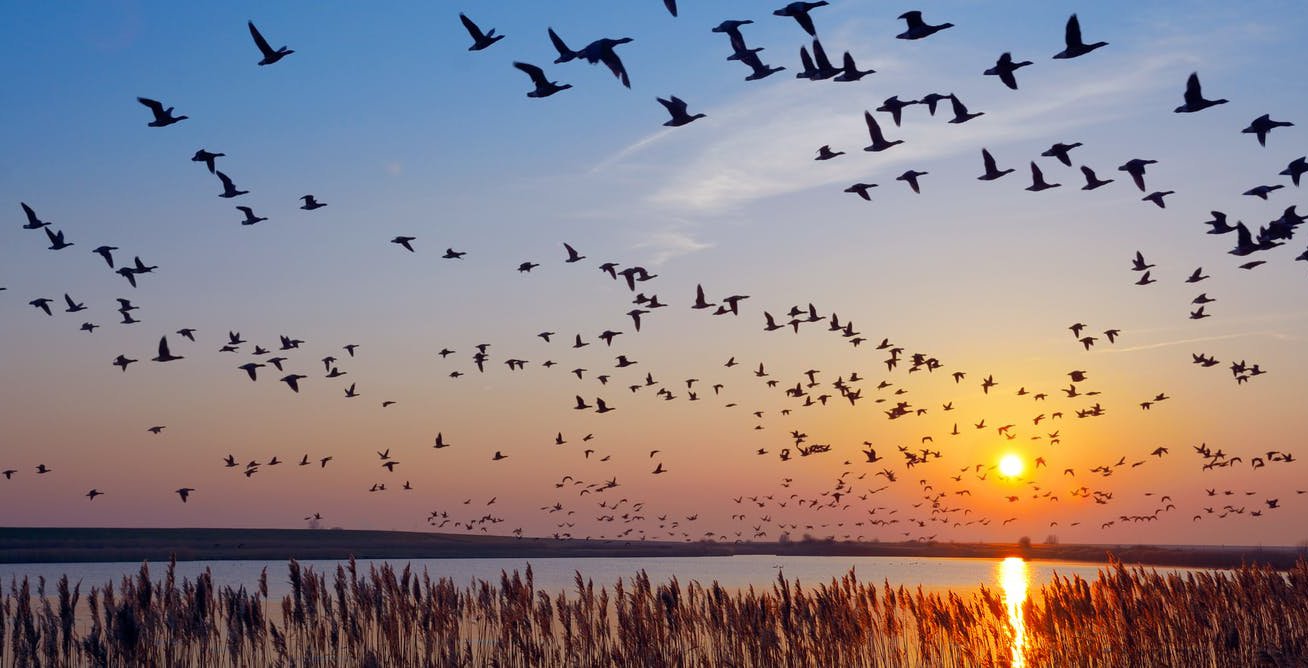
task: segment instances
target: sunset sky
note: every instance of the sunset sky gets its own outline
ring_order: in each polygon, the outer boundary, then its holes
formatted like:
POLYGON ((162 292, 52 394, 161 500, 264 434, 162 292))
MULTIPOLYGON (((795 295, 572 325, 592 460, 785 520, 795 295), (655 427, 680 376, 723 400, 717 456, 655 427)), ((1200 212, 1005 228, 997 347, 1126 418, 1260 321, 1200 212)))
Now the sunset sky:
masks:
POLYGON ((873 74, 852 84, 795 79, 808 35, 772 3, 682 0, 676 19, 657 1, 402 3, 383 10, 347 3, 174 3, 117 1, 9 5, 0 68, 7 92, 0 119, 0 418, 1 526, 301 527, 316 512, 325 526, 428 531, 431 511, 488 532, 680 540, 809 534, 863 539, 1016 540, 1110 543, 1293 544, 1308 540, 1304 441, 1308 274, 1303 235, 1269 251, 1234 257, 1235 235, 1204 234, 1214 209, 1255 231, 1304 198, 1280 171, 1308 150, 1308 84, 1300 65, 1308 15, 1297 2, 932 2, 912 5, 836 0, 810 14, 833 61, 846 51, 873 74), (554 62, 549 26, 575 50, 600 37, 632 37, 617 49, 633 82, 629 91, 601 65, 554 62), (754 83, 714 27, 725 19, 753 19, 741 31, 764 62, 787 69, 754 83), (950 125, 950 103, 905 108, 902 128, 876 109, 890 95, 913 101, 931 92, 957 95, 980 118, 950 125), (633 292, 597 268, 607 261, 658 275, 636 289, 665 303, 632 328, 633 292), (1109 45, 1077 59, 1051 60, 1075 11, 1087 40, 1109 45), (896 39, 908 9, 956 26, 916 42, 896 39), (539 100, 512 61, 533 63, 572 88, 539 100), (198 148, 224 153, 216 165, 249 195, 223 200, 219 180, 189 158, 198 148), (1177 115, 1188 74, 1198 71, 1205 96, 1230 101, 1198 113, 1177 115), (824 321, 764 333, 764 316, 812 304, 824 321), (253 384, 238 365, 284 355, 286 372, 307 375, 295 394, 268 365, 253 384), (1026 61, 1014 92, 983 72, 1005 50, 1026 61), (24 229, 23 201, 75 245, 53 252, 43 231, 24 229), (116 265, 158 265, 133 288, 91 250, 113 245, 116 265), (1117 165, 1147 158, 1146 191, 1174 191, 1159 210, 1117 165), (672 95, 707 117, 674 129, 656 98, 672 95), (710 301, 745 294, 738 317, 692 309, 698 283, 710 301), (459 13, 508 37, 472 53, 459 13), (294 54, 263 67, 245 22, 294 54), (189 119, 158 129, 136 96, 157 99, 189 119), (1297 125, 1272 130, 1264 147, 1241 130, 1262 113, 1297 125), (1018 480, 978 474, 1013 452, 1028 463, 1018 480), (869 154, 866 110, 900 146, 869 154), (785 395, 812 368, 825 406, 785 395), (1056 142, 1080 142, 1069 168, 1039 154, 1056 142), (1204 471, 1199 443, 1243 461, 1204 471), (982 147, 1013 174, 980 182, 982 147), (867 339, 857 347, 826 326, 833 312, 867 339), (1032 159, 1060 189, 1027 193, 1032 159), (1229 364, 1242 360, 1267 372, 1237 385, 1229 364), (791 430, 832 450, 800 458, 791 430), (926 172, 918 195, 894 178, 908 168, 926 172), (909 468, 897 445, 942 455, 909 468), (1083 192, 1082 164, 1115 183, 1083 192), (120 325, 116 297, 133 301, 138 324, 120 325), (1137 250, 1153 265, 1149 286, 1130 268, 1137 250), (1078 321, 1098 340, 1087 352, 1067 328, 1078 321), (940 360, 940 369, 909 373, 913 353, 940 360), (180 361, 151 362, 163 334, 180 361), (1089 376, 1075 388, 1100 395, 1066 397, 1071 370, 1089 376), (842 190, 856 182, 877 183, 868 202, 842 190), (1269 451, 1293 452, 1294 461, 1249 465, 1269 451), (248 206, 268 221, 245 227, 235 206, 248 206), (1284 185, 1265 200, 1240 194, 1258 185, 1284 185), (852 406, 832 384, 839 378, 862 395, 852 406), (889 372, 882 338, 904 351, 889 372), (299 350, 279 352, 279 334, 306 341, 299 350), (616 411, 573 410, 576 395, 616 411), (490 344, 484 374, 471 358, 480 343, 490 344), (303 212, 297 198, 311 193, 327 207, 303 212), (613 479, 619 487, 578 495, 584 485, 613 479), (903 400, 911 414, 891 421, 885 412, 903 400), (230 330, 249 342, 220 353, 230 330), (1201 292, 1210 318, 1190 319, 1201 292), (139 360, 122 372, 111 363, 118 354, 139 360), (822 144, 846 155, 815 162, 822 144), (1193 353, 1221 361, 1210 369, 1192 363, 1193 353), (325 379, 327 355, 346 376, 325 379), (624 332, 607 347, 597 336, 606 329, 624 332), (566 264, 565 241, 587 258, 566 264), (88 310, 65 313, 65 292, 88 310), (388 240, 415 236, 413 254, 388 240), (28 303, 50 297, 53 317, 28 303), (866 463, 864 440, 885 460, 866 463), (1212 278, 1185 283, 1197 266, 1212 278), (1098 402, 1102 417, 1076 417, 1098 402), (388 473, 378 451, 401 463, 388 473), (196 489, 184 505, 173 490, 196 489))

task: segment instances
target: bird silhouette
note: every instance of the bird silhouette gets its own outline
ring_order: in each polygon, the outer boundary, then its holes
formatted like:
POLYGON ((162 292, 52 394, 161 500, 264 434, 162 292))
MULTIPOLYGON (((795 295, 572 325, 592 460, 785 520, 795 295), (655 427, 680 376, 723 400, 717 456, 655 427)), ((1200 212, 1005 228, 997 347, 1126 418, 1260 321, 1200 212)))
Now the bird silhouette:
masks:
POLYGON ((572 84, 558 84, 557 82, 548 80, 540 67, 527 63, 515 61, 513 66, 528 75, 534 84, 535 88, 527 93, 527 97, 534 98, 544 98, 572 87, 572 84))
POLYGON ((34 230, 49 226, 50 222, 42 221, 37 217, 35 212, 28 204, 20 202, 20 205, 25 214, 27 221, 22 227, 23 229, 34 230))
POLYGON ((1141 192, 1146 192, 1144 180, 1144 176, 1147 165, 1156 164, 1156 160, 1134 158, 1130 160, 1118 167, 1118 170, 1126 172, 1132 177, 1134 183, 1141 192))
POLYGON ((232 180, 225 174, 221 171, 215 171, 223 186, 223 192, 218 196, 224 198, 232 198, 247 194, 250 191, 243 191, 236 188, 232 180))
POLYGON ((1080 169, 1086 179, 1086 184, 1082 186, 1082 190, 1093 190, 1113 182, 1116 179, 1102 179, 1098 178, 1095 172, 1088 166, 1082 165, 1080 169))
POLYGON ((152 99, 141 97, 137 97, 138 102, 150 109, 153 115, 154 119, 146 125, 150 127, 165 127, 189 118, 187 116, 173 116, 173 107, 168 107, 165 109, 162 103, 152 99))
POLYGON ((215 173, 216 169, 216 158, 221 157, 225 157, 225 153, 212 153, 202 148, 196 151, 190 161, 204 163, 210 173, 215 173))
POLYGON ((670 115, 671 119, 663 123, 664 126, 673 127, 679 127, 687 124, 697 119, 707 117, 702 113, 691 115, 687 113, 687 103, 675 96, 670 96, 670 99, 656 98, 659 103, 663 105, 670 115))
POLYGON ((159 362, 166 362, 184 359, 184 356, 177 356, 170 353, 167 341, 166 336, 162 336, 158 345, 158 355, 152 359, 152 361, 159 362))
POLYGON ((870 146, 864 148, 865 151, 875 152, 879 152, 904 142, 901 140, 888 141, 884 136, 879 125, 870 112, 865 111, 864 117, 872 142, 870 146))
POLYGON ((1210 100, 1203 98, 1200 82, 1196 72, 1190 74, 1187 80, 1184 96, 1184 103, 1173 110, 1177 113, 1191 113, 1200 111, 1216 105, 1224 104, 1229 101, 1225 99, 1210 100))
POLYGON ((1291 122, 1276 121, 1271 119, 1268 114, 1264 114, 1251 121, 1248 127, 1244 128, 1241 132, 1255 135, 1260 145, 1265 147, 1267 134, 1272 130, 1279 127, 1291 127, 1295 124, 1291 122))
POLYGON ((417 238, 410 236, 397 236, 390 241, 390 242, 401 246, 410 252, 415 252, 411 244, 417 238))
POLYGON ((1025 189, 1029 191, 1037 192, 1062 186, 1058 183, 1049 183, 1045 181, 1042 171, 1034 161, 1030 161, 1030 166, 1032 177, 1032 184, 1025 189))
POLYGON ((479 26, 464 14, 460 12, 459 16, 460 20, 474 42, 468 49, 470 51, 477 51, 482 50, 490 46, 496 42, 504 38, 504 35, 496 35, 494 27, 484 33, 479 26))
POLYGON ((262 57, 257 65, 263 66, 273 64, 295 52, 284 46, 273 50, 265 39, 255 26, 251 20, 247 24, 252 38, 261 53, 262 57))
POLYGON ((803 30, 810 36, 816 36, 816 30, 809 12, 812 10, 830 4, 825 0, 819 0, 815 2, 792 2, 781 8, 773 11, 774 16, 793 17, 803 30))
POLYGON ((1083 40, 1079 20, 1076 14, 1072 14, 1067 21, 1065 29, 1065 49, 1054 55, 1053 59, 1068 59, 1080 57, 1108 44, 1102 41, 1090 44, 1086 44, 1083 40))
POLYGON ((982 74, 992 76, 997 76, 1005 86, 1013 90, 1017 90, 1018 86, 1014 74, 1017 69, 1032 65, 1032 61, 1026 61, 1014 62, 1010 52, 1003 52, 994 66, 985 70, 982 74))
POLYGON ((942 30, 953 27, 953 23, 947 23, 936 25, 927 25, 922 18, 922 11, 914 10, 901 14, 898 18, 904 20, 907 25, 906 30, 895 37, 899 39, 912 40, 922 39, 942 30))

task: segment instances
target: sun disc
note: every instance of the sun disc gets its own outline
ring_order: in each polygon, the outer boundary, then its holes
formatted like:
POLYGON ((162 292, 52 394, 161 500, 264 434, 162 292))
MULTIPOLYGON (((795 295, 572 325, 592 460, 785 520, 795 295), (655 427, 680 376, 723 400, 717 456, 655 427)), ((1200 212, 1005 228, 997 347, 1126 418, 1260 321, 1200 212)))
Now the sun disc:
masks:
POLYGON ((1015 454, 1008 454, 1001 458, 999 465, 999 470, 1001 474, 1007 477, 1014 477, 1020 475, 1024 468, 1024 464, 1021 458, 1015 454))

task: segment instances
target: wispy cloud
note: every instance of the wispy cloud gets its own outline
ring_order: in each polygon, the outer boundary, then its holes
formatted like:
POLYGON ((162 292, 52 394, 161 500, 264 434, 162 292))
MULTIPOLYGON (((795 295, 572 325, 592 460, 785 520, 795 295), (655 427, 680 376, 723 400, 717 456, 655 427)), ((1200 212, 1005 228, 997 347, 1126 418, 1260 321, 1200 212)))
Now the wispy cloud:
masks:
MULTIPOLYGON (((716 214, 736 209, 762 198, 883 176, 894 169, 936 158, 975 152, 979 146, 994 145, 1052 135, 1089 124, 1100 123, 1133 112, 1121 101, 1158 86, 1178 63, 1192 62, 1193 56, 1172 53, 1134 59, 1131 67, 1114 68, 1119 74, 1105 78, 1101 72, 1061 83, 1056 92, 1038 99, 999 98, 982 108, 988 114, 962 127, 944 126, 949 103, 935 119, 925 120, 911 107, 903 128, 895 128, 886 114, 875 114, 887 136, 905 142, 869 161, 860 150, 869 141, 859 106, 867 99, 849 96, 858 89, 840 84, 821 83, 799 86, 785 80, 758 86, 725 106, 706 110, 716 126, 712 137, 660 131, 634 142, 601 163, 605 168, 620 165, 665 143, 680 155, 677 170, 668 170, 666 179, 653 183, 645 201, 652 206, 683 214, 716 214), (818 146, 825 143, 851 154, 817 166, 810 160, 818 146)), ((888 65, 871 63, 880 70, 888 65)))
POLYGON ((1253 337, 1266 337, 1281 340, 1293 340, 1293 336, 1274 330, 1243 332, 1166 341, 1127 347, 1096 348, 1094 352, 1105 354, 1126 353, 1201 343, 1253 337))
POLYGON ((697 240, 683 230, 664 230, 649 235, 642 241, 635 244, 634 248, 647 251, 652 254, 649 264, 656 266, 661 265, 672 259, 710 248, 713 245, 697 240))

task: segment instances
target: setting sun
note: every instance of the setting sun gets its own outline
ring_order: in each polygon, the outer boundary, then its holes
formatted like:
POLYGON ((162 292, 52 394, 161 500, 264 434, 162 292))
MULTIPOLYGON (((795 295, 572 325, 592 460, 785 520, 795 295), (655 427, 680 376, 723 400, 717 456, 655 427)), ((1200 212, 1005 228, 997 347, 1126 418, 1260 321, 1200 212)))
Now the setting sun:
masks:
POLYGON ((1002 457, 998 464, 1000 473, 1006 477, 1015 477, 1021 474, 1024 469, 1024 462, 1018 455, 1010 453, 1002 457))

